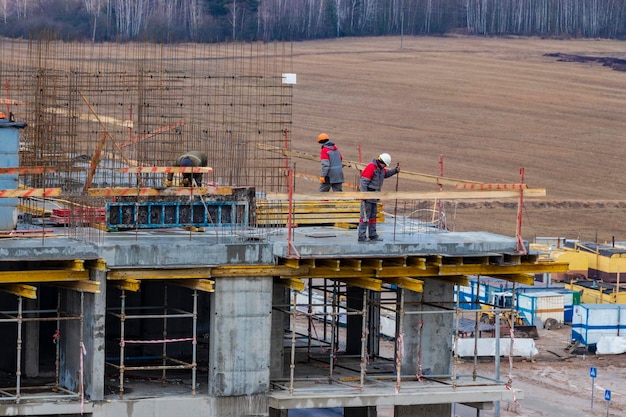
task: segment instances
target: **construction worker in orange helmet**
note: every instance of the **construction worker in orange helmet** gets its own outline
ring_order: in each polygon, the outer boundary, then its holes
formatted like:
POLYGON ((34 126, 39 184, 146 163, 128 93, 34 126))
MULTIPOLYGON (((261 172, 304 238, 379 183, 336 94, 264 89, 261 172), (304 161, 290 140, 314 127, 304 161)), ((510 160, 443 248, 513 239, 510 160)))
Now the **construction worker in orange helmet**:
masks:
POLYGON ((329 135, 325 133, 321 133, 317 139, 318 143, 321 144, 320 157, 321 168, 319 192, 329 192, 331 188, 335 192, 341 192, 344 180, 342 160, 342 156, 338 148, 330 139, 329 135))
MULTIPOLYGON (((387 153, 382 153, 375 158, 362 170, 360 181, 360 191, 365 192, 380 192, 385 178, 398 174, 400 171, 399 164, 393 168, 387 168, 391 163, 391 156, 387 153)), ((367 199, 361 201, 360 217, 358 229, 358 242, 377 241, 384 240, 377 235, 376 223, 378 199, 367 199)))

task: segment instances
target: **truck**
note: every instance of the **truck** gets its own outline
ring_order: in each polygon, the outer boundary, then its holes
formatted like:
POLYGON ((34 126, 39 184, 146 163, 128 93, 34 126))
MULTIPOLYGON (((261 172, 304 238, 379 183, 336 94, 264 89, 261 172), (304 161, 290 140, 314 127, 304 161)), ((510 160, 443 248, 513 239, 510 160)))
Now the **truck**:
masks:
POLYGON ((539 337, 536 325, 528 322, 524 316, 520 314, 514 303, 512 291, 505 291, 503 292, 495 292, 491 294, 490 303, 481 305, 482 310, 480 320, 484 323, 495 324, 495 310, 499 310, 500 318, 501 334, 506 334, 512 327, 516 337, 538 338, 539 337))

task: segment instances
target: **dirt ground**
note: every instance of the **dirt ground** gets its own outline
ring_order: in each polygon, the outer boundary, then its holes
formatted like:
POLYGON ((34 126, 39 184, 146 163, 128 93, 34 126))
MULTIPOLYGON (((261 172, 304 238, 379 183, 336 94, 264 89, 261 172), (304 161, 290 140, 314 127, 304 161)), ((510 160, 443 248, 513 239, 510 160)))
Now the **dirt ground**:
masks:
MULTIPOLYGON (((583 348, 571 354, 565 350, 571 338, 571 327, 567 325, 559 329, 551 330, 539 329, 539 337, 535 342, 539 353, 532 361, 516 358, 511 362, 506 358, 502 358, 500 371, 502 380, 510 377, 512 382, 511 387, 524 391, 524 398, 515 403, 501 403, 500 413, 501 417, 534 417, 538 416, 565 417, 573 416, 580 417, 607 416, 607 404, 604 398, 605 389, 611 390, 611 400, 609 404, 609 416, 623 416, 626 409, 626 398, 622 389, 626 374, 626 355, 602 355, 591 354, 583 348), (595 367, 597 371, 593 392, 593 410, 591 409, 592 381, 590 374, 590 367, 595 367)), ((478 375, 493 375, 494 363, 480 362, 477 366, 478 375)), ((458 365, 460 370, 472 373, 474 365, 471 359, 458 365)), ((484 417, 494 415, 492 411, 482 411, 480 415, 484 417)))
MULTIPOLYGON (((529 241, 541 236, 556 236, 587 241, 626 241, 626 177, 623 173, 626 159, 626 72, 615 70, 596 59, 580 62, 561 61, 558 54, 617 59, 626 58, 626 42, 607 40, 550 40, 534 38, 483 38, 454 36, 431 38, 424 37, 352 38, 294 43, 292 67, 297 76, 293 104, 293 149, 315 155, 320 151, 315 139, 320 132, 327 132, 342 151, 345 159, 366 162, 385 151, 405 170, 439 176, 441 156, 443 163, 443 176, 489 183, 520 183, 520 170, 524 167, 524 181, 530 188, 544 188, 548 196, 524 200, 522 234, 529 241)), ((525 398, 517 403, 501 405, 501 416, 607 416, 604 389, 613 391, 608 415, 625 416, 626 398, 620 389, 626 379, 626 354, 601 357, 587 353, 564 358, 572 329, 567 326, 557 330, 542 330, 536 343, 540 354, 532 361, 514 360, 510 369, 513 387, 524 391, 525 398), (590 367, 597 366, 594 394, 594 406, 592 411, 590 367)), ((468 200, 448 201, 445 205, 449 228, 461 231, 481 230, 512 236, 516 235, 517 199, 478 201, 468 200)), ((400 191, 436 191, 438 186, 400 178, 397 183, 400 191)), ((318 163, 297 160, 297 171, 317 176, 318 163)), ((318 183, 299 178, 295 192, 315 191, 318 183)), ((493 371, 493 363, 478 363, 480 375, 493 371)), ((357 171, 346 171, 346 181, 358 183, 357 171)), ((509 362, 502 362, 502 375, 509 374, 509 362)), ((393 190, 397 182, 387 181, 384 190, 393 190)), ((481 411, 480 416, 492 416, 494 411, 481 411)), ((473 363, 459 364, 471 371, 473 363)))
MULTIPOLYGON (((320 132, 327 132, 349 160, 369 161, 379 153, 388 152, 405 170, 433 175, 440 175, 440 155, 443 159, 443 176, 489 183, 517 183, 521 181, 520 170, 524 167, 524 181, 529 187, 546 189, 546 197, 524 199, 522 234, 527 241, 539 236, 557 236, 588 241, 626 241, 626 176, 622 175, 626 152, 623 135, 626 130, 626 73, 602 64, 626 57, 626 42, 607 40, 550 40, 534 38, 487 38, 451 36, 431 37, 347 38, 293 43, 293 70, 297 75, 293 101, 293 149, 316 155, 320 151, 315 139, 320 132), (566 55, 595 58, 576 63, 562 58, 566 55)), ((445 202, 448 227, 461 231, 481 230, 514 236, 516 230, 517 200, 497 200, 481 201, 458 200, 445 202)), ((400 176, 397 186, 402 191, 436 191, 438 186, 404 179, 400 176)), ((296 171, 317 175, 318 164, 304 160, 296 160, 296 171)), ((300 179, 295 192, 313 191, 318 187, 315 181, 300 179)), ((347 181, 357 183, 357 171, 347 171, 347 181)), ((391 191, 397 184, 388 180, 384 189, 391 191)))

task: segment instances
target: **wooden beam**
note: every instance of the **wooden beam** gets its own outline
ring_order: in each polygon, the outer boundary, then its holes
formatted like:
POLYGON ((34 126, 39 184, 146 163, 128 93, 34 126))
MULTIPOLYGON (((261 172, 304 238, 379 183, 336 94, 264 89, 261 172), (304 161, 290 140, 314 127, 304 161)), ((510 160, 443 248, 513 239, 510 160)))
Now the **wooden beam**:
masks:
MULTIPOLYGON (((496 190, 492 191, 482 190, 469 190, 467 191, 443 191, 421 192, 395 192, 391 191, 371 192, 358 192, 324 193, 294 194, 292 197, 294 201, 334 201, 350 199, 370 199, 395 200, 465 200, 476 199, 485 200, 494 199, 519 198, 520 191, 510 190, 496 190)), ((266 200, 271 201, 288 201, 290 195, 286 193, 266 193, 266 200)), ((546 189, 528 189, 523 192, 525 197, 546 197, 546 189)))
MULTIPOLYGON (((448 185, 455 186, 458 184, 480 184, 480 182, 438 176, 413 172, 402 169, 399 175, 402 178, 439 185, 448 185)), ((287 150, 269 145, 259 144, 258 146, 260 149, 278 153, 284 156, 309 160, 319 162, 319 156, 309 154, 299 151, 291 150, 287 150)), ((341 165, 358 170, 363 170, 368 163, 363 163, 347 160, 343 160, 341 165)))
POLYGON ((204 173, 210 173, 214 170, 210 167, 174 167, 170 166, 164 167, 154 167, 129 167, 117 169, 118 172, 123 173, 132 173, 136 174, 143 173, 204 173))
POLYGON ((178 187, 156 188, 97 188, 90 188, 87 193, 89 197, 139 196, 142 197, 149 196, 176 196, 178 197, 204 195, 228 195, 232 194, 232 187, 211 187, 178 187))
POLYGON ((40 166, 31 166, 29 167, 23 166, 21 167, 0 167, 0 174, 28 175, 48 173, 52 173, 56 172, 56 167, 40 166))
POLYGON ((57 197, 61 196, 62 188, 31 188, 29 189, 8 189, 0 190, 0 198, 17 198, 40 197, 57 197))

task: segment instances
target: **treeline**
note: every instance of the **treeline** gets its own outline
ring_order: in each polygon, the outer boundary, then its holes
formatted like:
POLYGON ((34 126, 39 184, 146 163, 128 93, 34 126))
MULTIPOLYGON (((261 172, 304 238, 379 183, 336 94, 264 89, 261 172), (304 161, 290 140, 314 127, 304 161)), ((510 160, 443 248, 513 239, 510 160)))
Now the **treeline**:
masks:
POLYGON ((349 36, 408 35, 423 35, 442 34, 454 31, 480 35, 539 35, 544 36, 626 38, 625 0, 0 0, 0 35, 11 37, 34 38, 44 33, 56 33, 60 38, 100 41, 140 40, 162 42, 207 42, 231 40, 300 40, 349 36))

